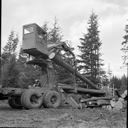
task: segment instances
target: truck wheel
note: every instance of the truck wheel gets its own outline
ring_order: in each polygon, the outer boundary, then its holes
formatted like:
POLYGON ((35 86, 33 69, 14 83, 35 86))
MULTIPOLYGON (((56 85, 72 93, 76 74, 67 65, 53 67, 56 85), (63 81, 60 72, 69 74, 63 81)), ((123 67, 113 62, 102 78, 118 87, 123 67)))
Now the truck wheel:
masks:
POLYGON ((54 91, 49 91, 45 94, 44 95, 44 101, 43 99, 44 103, 44 107, 51 108, 56 108, 60 106, 61 102, 61 96, 58 92, 54 91))
POLYGON ((27 90, 24 92, 23 93, 21 96, 21 104, 22 104, 24 108, 29 109, 37 108, 41 107, 43 100, 42 94, 38 91, 29 89, 30 90, 27 90))
POLYGON ((22 107, 20 100, 20 97, 9 97, 8 102, 9 106, 12 108, 17 109, 21 109, 22 107))

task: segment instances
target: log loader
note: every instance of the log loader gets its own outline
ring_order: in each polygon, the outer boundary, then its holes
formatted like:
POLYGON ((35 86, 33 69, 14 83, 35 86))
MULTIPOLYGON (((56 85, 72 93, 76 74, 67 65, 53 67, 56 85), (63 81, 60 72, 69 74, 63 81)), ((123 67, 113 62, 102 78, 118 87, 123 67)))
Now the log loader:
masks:
POLYGON ((27 64, 31 64, 40 66, 43 72, 45 72, 42 77, 41 83, 41 87, 35 87, 26 89, 16 88, 0 88, 0 99, 3 100, 8 100, 8 104, 13 108, 19 109, 23 108, 30 109, 43 107, 52 108, 57 108, 61 106, 63 102, 70 104, 72 107, 79 108, 89 105, 104 105, 109 104, 110 99, 113 99, 110 97, 106 97, 106 92, 103 92, 105 91, 99 89, 95 84, 85 77, 80 74, 72 65, 70 65, 63 60, 60 53, 63 50, 70 53, 73 57, 75 63, 75 56, 74 54, 66 44, 65 42, 49 42, 47 39, 47 33, 40 27, 37 24, 33 23, 32 24, 24 25, 23 28, 23 41, 22 46, 23 52, 31 56, 32 56, 32 60, 28 60, 27 64), (56 82, 55 77, 54 64, 61 66, 67 70, 71 73, 76 77, 85 83, 80 88, 76 81, 75 81, 73 86, 56 82), (87 84, 90 88, 83 87, 87 84), (93 99, 89 100, 87 98, 91 99, 90 98, 93 97, 93 99), (102 99, 99 98, 102 97, 102 99))

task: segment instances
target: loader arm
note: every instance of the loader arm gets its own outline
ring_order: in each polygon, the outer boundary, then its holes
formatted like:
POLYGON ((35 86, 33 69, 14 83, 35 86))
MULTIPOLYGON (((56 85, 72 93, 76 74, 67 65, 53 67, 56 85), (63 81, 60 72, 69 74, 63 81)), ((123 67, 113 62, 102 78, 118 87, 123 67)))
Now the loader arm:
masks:
MULTIPOLYGON (((80 74, 77 70, 76 72, 76 69, 75 69, 70 65, 63 61, 63 60, 59 54, 57 53, 51 53, 49 56, 50 59, 58 65, 62 66, 64 68, 70 72, 70 73, 74 74, 75 71, 76 78, 77 77, 81 80, 87 83, 87 85, 88 83, 90 87, 91 85, 91 88, 95 89, 99 89, 100 88, 96 87, 96 85, 88 79, 80 74), (50 56, 51 55, 53 56, 50 56)), ((74 56, 73 52, 70 50, 71 49, 67 47, 69 46, 65 46, 63 49, 66 51, 68 51, 74 56)), ((62 46, 63 48, 63 45, 62 46)))

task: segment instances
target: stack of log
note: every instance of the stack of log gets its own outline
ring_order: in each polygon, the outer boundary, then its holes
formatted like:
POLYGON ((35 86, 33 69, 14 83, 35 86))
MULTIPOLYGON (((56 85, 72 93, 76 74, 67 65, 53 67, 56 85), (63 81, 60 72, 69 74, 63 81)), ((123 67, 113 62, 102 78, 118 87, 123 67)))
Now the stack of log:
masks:
POLYGON ((108 107, 110 109, 114 109, 119 110, 125 107, 124 106, 125 99, 127 96, 127 90, 125 90, 123 94, 119 96, 118 95, 118 100, 116 100, 115 96, 111 96, 111 95, 108 96, 105 91, 101 90, 94 89, 90 89, 79 87, 78 87, 74 89, 74 87, 72 86, 59 84, 59 87, 64 91, 62 92, 66 92, 67 96, 67 98, 66 98, 68 103, 73 107, 78 108, 84 108, 80 106, 83 105, 85 106, 83 107, 90 107, 94 106, 93 107, 97 106, 102 107, 108 107), (79 95, 81 95, 79 102, 72 96, 69 94, 73 94, 77 96, 76 97, 79 95), (85 95, 89 95, 89 97, 82 97, 85 95))
POLYGON ((61 88, 65 93, 66 95, 67 93, 66 99, 68 100, 66 100, 68 103, 69 104, 73 107, 78 108, 88 107, 93 106, 97 106, 110 105, 110 100, 114 97, 106 96, 106 92, 105 92, 102 90, 93 89, 89 89, 81 87, 75 87, 75 88, 72 86, 59 84, 59 88, 61 88), (75 98, 78 97, 79 94, 80 98, 75 98), (84 105, 83 106, 83 107, 80 106, 84 105), (78 100, 75 99, 80 99, 78 100), (74 95, 71 95, 72 94, 74 95))

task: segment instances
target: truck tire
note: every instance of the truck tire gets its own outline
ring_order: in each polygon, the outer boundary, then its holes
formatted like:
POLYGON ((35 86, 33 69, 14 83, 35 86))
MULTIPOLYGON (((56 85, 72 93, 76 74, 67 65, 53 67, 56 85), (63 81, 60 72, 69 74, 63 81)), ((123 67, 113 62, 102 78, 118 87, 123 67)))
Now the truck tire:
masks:
POLYGON ((18 97, 9 97, 8 102, 8 103, 11 108, 18 109, 22 109, 22 106, 20 101, 20 97, 16 96, 18 97))
POLYGON ((58 108, 59 107, 61 103, 61 99, 62 99, 60 94, 56 91, 47 91, 47 92, 45 95, 44 93, 43 100, 44 107, 51 108, 58 108))
POLYGON ((41 93, 42 92, 40 92, 36 90, 29 89, 25 91, 24 91, 22 95, 21 96, 21 104, 22 104, 24 108, 28 109, 39 108, 41 107, 43 101, 43 97, 41 93))

